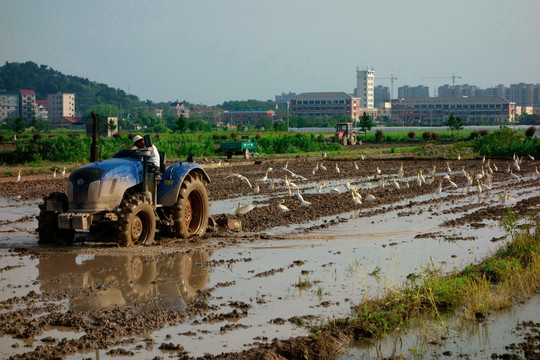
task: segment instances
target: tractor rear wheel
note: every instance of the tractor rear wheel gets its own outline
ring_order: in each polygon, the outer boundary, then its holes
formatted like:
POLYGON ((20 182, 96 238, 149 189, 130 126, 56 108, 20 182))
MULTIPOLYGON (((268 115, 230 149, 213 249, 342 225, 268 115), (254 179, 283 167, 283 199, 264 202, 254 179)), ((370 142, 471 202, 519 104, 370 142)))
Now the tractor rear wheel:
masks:
POLYGON ((202 179, 202 174, 196 172, 192 172, 186 176, 181 186, 178 198, 176 204, 171 209, 172 221, 173 219, 172 234, 176 237, 181 237, 186 239, 192 236, 201 236, 205 234, 208 223, 209 209, 208 194, 206 188, 206 181, 202 179))
POLYGON ((124 246, 143 245, 153 245, 156 228, 156 218, 153 207, 143 194, 136 194, 127 197, 123 200, 117 212, 118 220, 115 224, 118 238, 117 239, 119 244, 124 246))
POLYGON ((59 192, 54 192, 44 198, 44 203, 39 205, 40 212, 37 217, 38 223, 37 231, 39 236, 38 244, 53 244, 68 245, 72 244, 76 230, 68 229, 58 229, 58 218, 59 212, 55 211, 47 211, 47 201, 53 201, 61 204, 62 211, 68 211, 68 199, 66 194, 59 192))

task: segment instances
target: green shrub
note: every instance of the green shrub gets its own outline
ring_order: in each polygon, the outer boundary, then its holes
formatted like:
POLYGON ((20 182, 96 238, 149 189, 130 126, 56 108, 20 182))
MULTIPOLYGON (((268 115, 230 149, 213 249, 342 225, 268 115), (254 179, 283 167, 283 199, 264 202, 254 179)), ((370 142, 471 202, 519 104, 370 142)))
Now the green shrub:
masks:
POLYGON ((423 140, 428 141, 431 139, 431 132, 424 132, 422 135, 423 140))
POLYGON ((532 138, 536 132, 536 128, 532 126, 528 128, 525 132, 526 137, 528 138, 532 138))
POLYGON ((383 139, 384 133, 382 130, 378 129, 378 131, 377 129, 375 135, 375 139, 378 143, 379 142, 383 139))
POLYGON ((411 138, 411 140, 415 138, 416 137, 416 133, 414 131, 410 131, 407 135, 410 140, 411 138))

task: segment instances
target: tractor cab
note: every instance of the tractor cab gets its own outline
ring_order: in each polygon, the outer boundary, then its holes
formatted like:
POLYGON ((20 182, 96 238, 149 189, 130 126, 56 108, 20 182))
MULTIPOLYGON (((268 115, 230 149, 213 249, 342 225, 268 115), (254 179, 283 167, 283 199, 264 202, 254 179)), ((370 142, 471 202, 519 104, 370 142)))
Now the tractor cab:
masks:
POLYGON ((353 124, 351 123, 338 123, 336 127, 336 135, 338 135, 338 134, 342 136, 344 134, 349 134, 353 129, 353 124))
POLYGON ((336 125, 335 134, 332 139, 333 142, 339 142, 345 145, 349 144, 353 145, 357 143, 356 134, 352 122, 343 122, 336 125))

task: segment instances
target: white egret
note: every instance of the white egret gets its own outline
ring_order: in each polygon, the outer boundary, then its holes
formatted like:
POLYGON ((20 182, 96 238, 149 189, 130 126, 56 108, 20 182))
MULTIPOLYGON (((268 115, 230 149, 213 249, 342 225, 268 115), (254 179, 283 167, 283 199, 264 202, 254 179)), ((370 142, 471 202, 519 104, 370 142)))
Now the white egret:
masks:
POLYGON ((367 195, 366 195, 364 199, 369 202, 380 201, 380 198, 373 196, 375 195, 369 194, 367 195))
POLYGON ((439 185, 435 190, 434 196, 437 196, 441 194, 442 192, 442 182, 444 181, 440 180, 439 181, 439 185))
POLYGON ((52 179, 55 179, 57 175, 56 168, 55 168, 52 175, 52 179))
POLYGON ((400 189, 400 185, 399 184, 393 176, 392 180, 393 178, 393 184, 395 188, 399 190, 400 189))
POLYGON ((355 160, 354 165, 356 170, 359 170, 359 166, 357 164, 355 160))
POLYGON ((361 199, 355 196, 354 192, 351 192, 351 196, 354 203, 358 205, 361 205, 362 203, 361 199))
POLYGON ((18 173, 17 177, 15 181, 17 183, 19 183, 21 180, 21 170, 19 170, 18 173))
POLYGON ((224 178, 226 179, 231 177, 235 177, 244 181, 248 184, 251 189, 252 187, 252 186, 248 179, 244 176, 236 173, 232 173, 228 175, 224 178))
POLYGON ((236 215, 242 215, 247 213, 254 209, 256 207, 251 203, 241 206, 243 205, 239 202, 235 212, 236 215))
POLYGON ((517 174, 513 173, 512 169, 510 172, 510 176, 515 179, 517 180, 521 179, 520 178, 517 174))
POLYGON ((284 205, 285 201, 285 199, 282 199, 280 204, 278 205, 278 209, 283 212, 288 212, 289 210, 289 208, 288 207, 284 205))
POLYGON ((66 174, 66 168, 64 167, 61 173, 62 178, 64 178, 66 174))
POLYGON ((450 179, 448 179, 449 184, 454 188, 458 188, 458 185, 450 179))

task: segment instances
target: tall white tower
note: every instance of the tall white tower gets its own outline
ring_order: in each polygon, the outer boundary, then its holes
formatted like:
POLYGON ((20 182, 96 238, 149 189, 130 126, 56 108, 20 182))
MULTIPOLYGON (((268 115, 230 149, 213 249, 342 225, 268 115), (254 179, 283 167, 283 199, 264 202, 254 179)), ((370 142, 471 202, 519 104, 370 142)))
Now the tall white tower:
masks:
POLYGON ((360 98, 360 108, 374 108, 374 69, 368 70, 367 68, 364 70, 359 70, 357 67, 357 85, 356 92, 355 96, 360 98))

